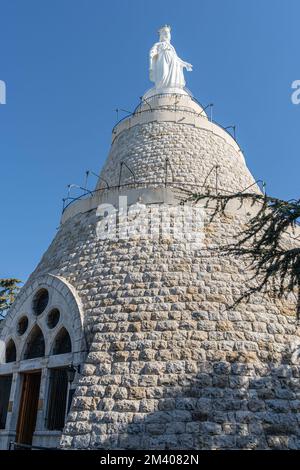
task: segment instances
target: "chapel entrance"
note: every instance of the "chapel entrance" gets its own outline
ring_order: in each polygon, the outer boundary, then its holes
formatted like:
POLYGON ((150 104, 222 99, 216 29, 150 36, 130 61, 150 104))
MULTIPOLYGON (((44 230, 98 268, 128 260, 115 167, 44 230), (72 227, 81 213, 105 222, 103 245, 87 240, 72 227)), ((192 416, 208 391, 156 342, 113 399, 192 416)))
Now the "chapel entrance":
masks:
POLYGON ((23 378, 22 390, 21 397, 17 429, 16 442, 30 445, 32 444, 33 434, 35 430, 38 407, 40 385, 41 379, 41 371, 22 374, 23 378))

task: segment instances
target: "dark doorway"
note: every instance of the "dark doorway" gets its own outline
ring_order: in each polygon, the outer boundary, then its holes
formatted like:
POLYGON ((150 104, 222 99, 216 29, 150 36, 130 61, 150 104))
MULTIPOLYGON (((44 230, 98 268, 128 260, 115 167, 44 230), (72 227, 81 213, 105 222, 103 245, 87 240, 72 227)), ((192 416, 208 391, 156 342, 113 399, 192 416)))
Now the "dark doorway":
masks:
POLYGON ((30 373, 23 374, 23 381, 21 399, 19 411, 18 423, 17 428, 17 434, 16 441, 19 443, 31 445, 32 444, 33 434, 35 430, 38 406, 40 385, 41 377, 41 373, 39 370, 38 372, 30 373))
POLYGON ((4 376, 0 376, 0 429, 5 429, 7 413, 8 411, 9 400, 11 388, 12 379, 12 375, 8 375, 4 376))
POLYGON ((62 430, 64 426, 65 422, 66 409, 68 390, 68 379, 67 375, 66 368, 60 368, 56 369, 54 368, 50 370, 49 393, 48 397, 47 424, 47 429, 52 430, 62 430))

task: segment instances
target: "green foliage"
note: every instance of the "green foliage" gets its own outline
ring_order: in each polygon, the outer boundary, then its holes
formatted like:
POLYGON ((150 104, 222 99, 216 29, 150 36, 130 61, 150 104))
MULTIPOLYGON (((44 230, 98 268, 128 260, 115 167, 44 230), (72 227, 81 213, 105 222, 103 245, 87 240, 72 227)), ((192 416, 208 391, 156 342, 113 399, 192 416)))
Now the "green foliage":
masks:
POLYGON ((236 242, 220 249, 224 252, 231 253, 238 256, 243 256, 250 262, 250 266, 254 271, 254 275, 250 278, 258 280, 256 286, 248 289, 235 303, 237 303, 243 299, 249 300, 252 293, 270 291, 281 298, 287 294, 297 292, 298 297, 297 308, 297 317, 300 318, 300 236, 296 237, 294 231, 300 220, 300 200, 293 200, 287 201, 261 194, 243 193, 237 193, 228 195, 218 194, 214 195, 210 194, 194 194, 189 198, 195 201, 206 200, 206 207, 210 201, 214 200, 215 204, 212 212, 211 221, 219 213, 224 213, 228 203, 234 199, 239 200, 241 205, 247 200, 257 209, 254 216, 250 219, 246 228, 238 236, 236 242), (285 235, 290 234, 289 240, 285 235))
POLYGON ((6 279, 0 279, 0 317, 4 318, 5 314, 10 307, 14 301, 17 294, 20 288, 18 285, 19 284, 23 281, 13 278, 8 278, 6 279))

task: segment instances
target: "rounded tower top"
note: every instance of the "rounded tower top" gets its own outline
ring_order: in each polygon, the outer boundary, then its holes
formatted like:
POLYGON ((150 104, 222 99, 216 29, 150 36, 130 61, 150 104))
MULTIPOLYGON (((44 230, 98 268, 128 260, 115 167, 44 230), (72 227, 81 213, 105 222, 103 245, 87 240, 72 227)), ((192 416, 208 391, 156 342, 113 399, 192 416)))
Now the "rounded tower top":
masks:
MULTIPOLYGON (((120 190, 135 193, 131 200, 141 198, 150 203, 158 201, 157 188, 174 193, 178 190, 204 192, 212 191, 241 192, 250 187, 252 191, 260 191, 246 165, 242 151, 233 136, 224 128, 212 121, 212 105, 202 106, 185 86, 183 70, 192 71, 192 65, 178 57, 174 48, 170 43, 170 27, 160 28, 160 40, 150 49, 149 58, 150 80, 154 82, 154 87, 149 90, 140 98, 140 102, 132 114, 124 118, 115 125, 112 132, 112 143, 110 152, 102 170, 95 190, 87 200, 78 202, 64 212, 63 221, 77 213, 89 210, 103 200, 110 201, 120 190)), ((163 195, 162 200, 167 199, 163 195)))

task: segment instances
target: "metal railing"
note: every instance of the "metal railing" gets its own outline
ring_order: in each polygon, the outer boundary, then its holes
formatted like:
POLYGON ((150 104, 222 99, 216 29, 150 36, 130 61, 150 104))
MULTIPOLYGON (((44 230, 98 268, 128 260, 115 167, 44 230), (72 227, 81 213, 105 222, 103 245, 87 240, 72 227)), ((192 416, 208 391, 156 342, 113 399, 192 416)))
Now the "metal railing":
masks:
MULTIPOLYGON (((93 191, 87 192, 75 198, 67 198, 63 199, 63 207, 62 214, 69 206, 78 201, 83 200, 87 197, 93 197, 106 191, 111 190, 130 189, 149 188, 157 186, 171 187, 187 193, 193 189, 200 191, 203 189, 217 193, 221 191, 225 194, 240 194, 244 192, 257 184, 262 182, 262 180, 257 180, 249 186, 239 191, 229 191, 225 188, 219 187, 218 174, 218 165, 213 166, 210 172, 215 169, 216 170, 215 181, 215 186, 204 184, 200 185, 197 183, 185 183, 174 182, 174 173, 169 161, 165 162, 165 172, 164 179, 159 180, 137 181, 121 184, 113 185, 108 188, 100 188, 93 191), (167 181, 167 174, 169 168, 171 172, 172 181, 167 181), (69 203, 65 203, 69 200, 69 203)), ((207 179, 209 175, 206 176, 205 183, 207 179)), ((264 191, 260 188, 259 188, 262 192, 264 191)))
MULTIPOLYGON (((102 188, 91 191, 85 187, 86 188, 80 188, 85 192, 77 197, 70 197, 70 188, 74 186, 80 187, 76 185, 68 185, 69 188, 67 197, 63 199, 63 204, 62 213, 72 204, 77 201, 104 191, 109 189, 132 188, 137 188, 143 186, 148 186, 153 184, 157 185, 162 184, 166 187, 169 185, 175 185, 174 180, 174 173, 169 159, 166 157, 165 164, 165 176, 164 181, 137 181, 135 173, 133 171, 124 160, 120 163, 119 180, 118 185, 109 186, 108 182, 100 176, 89 170, 86 173, 86 182, 90 173, 96 176, 106 184, 106 188, 102 188), (133 182, 125 184, 121 184, 123 171, 123 167, 126 167, 133 177, 133 182), (172 181, 171 183, 167 181, 168 177, 167 176, 168 168, 170 169, 172 176, 172 181)), ((116 127, 123 121, 135 115, 147 112, 151 112, 156 110, 160 110, 165 107, 155 107, 151 106, 147 99, 140 97, 140 102, 136 107, 133 112, 123 109, 117 108, 117 117, 119 111, 125 112, 127 114, 117 122, 113 128, 112 133, 116 134, 116 127), (148 106, 147 109, 140 109, 144 102, 148 106)), ((230 137, 236 141, 236 126, 234 125, 224 127, 212 118, 212 111, 208 120, 225 131, 230 137), (228 130, 233 128, 233 134, 228 130)), ((203 109, 200 113, 183 106, 184 109, 191 114, 201 115, 209 106, 212 110, 213 102, 204 107, 201 102, 194 97, 189 90, 186 89, 192 101, 198 104, 203 109)), ((220 188, 218 188, 218 172, 219 166, 215 165, 211 171, 215 170, 215 184, 217 193, 220 188)), ((178 102, 175 102, 173 106, 166 105, 165 108, 168 109, 172 108, 177 111, 178 102)), ((208 174, 203 185, 207 190, 206 181, 210 175, 208 174)), ((158 94, 154 96, 157 97, 163 96, 166 94, 158 94)), ((196 184, 193 186, 200 188, 202 187, 196 184)), ((231 193, 223 189, 222 189, 224 193, 231 193)), ((194 184, 188 184, 189 188, 194 184)))
MULTIPOLYGON (((172 105, 168 105, 156 107, 151 106, 147 99, 143 99, 140 96, 140 103, 136 107, 133 112, 121 109, 117 109, 120 111, 126 112, 127 114, 117 121, 112 130, 112 134, 116 134, 116 129, 120 123, 129 118, 139 114, 146 113, 163 109, 172 109, 172 105), (148 104, 148 108, 143 110, 140 108, 144 102, 147 106, 148 104)), ((237 142, 236 137, 236 125, 224 126, 212 118, 212 110, 209 118, 208 116, 208 120, 222 129, 232 138, 237 142), (233 129, 233 134, 228 130, 233 129)), ((192 101, 198 104, 203 110, 199 113, 189 108, 183 106, 184 110, 189 113, 194 114, 198 116, 202 114, 208 107, 212 108, 215 104, 211 103, 206 106, 203 106, 203 104, 193 96, 190 96, 192 101)), ((174 102, 173 109, 175 111, 181 110, 177 108, 178 102, 174 102)), ((158 94, 154 96, 156 97, 164 96, 166 94, 158 94)))

